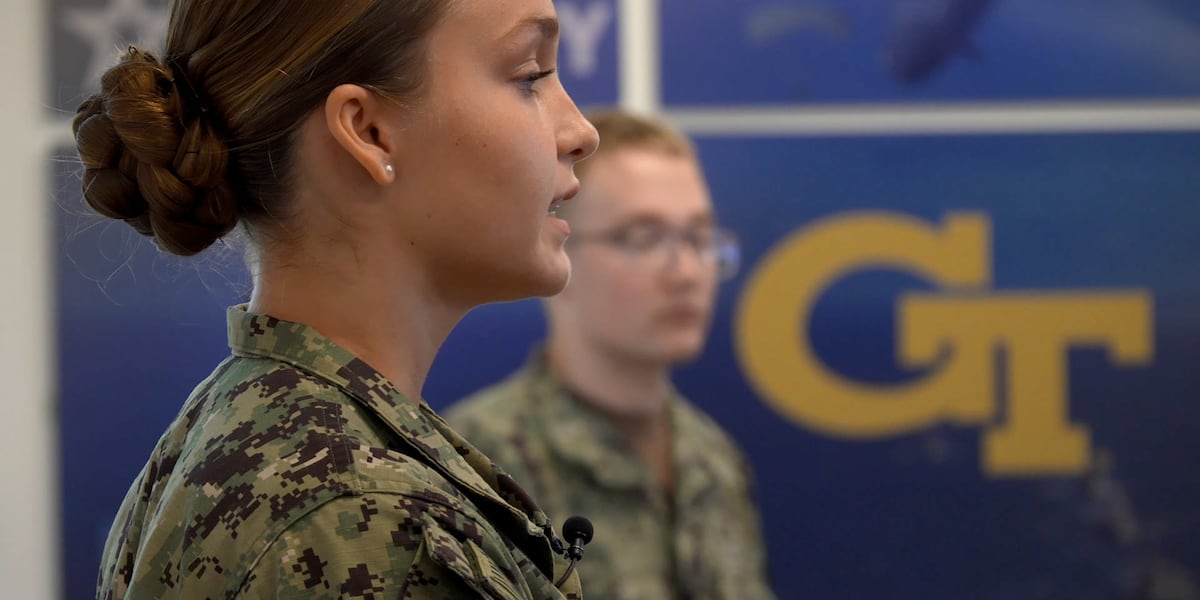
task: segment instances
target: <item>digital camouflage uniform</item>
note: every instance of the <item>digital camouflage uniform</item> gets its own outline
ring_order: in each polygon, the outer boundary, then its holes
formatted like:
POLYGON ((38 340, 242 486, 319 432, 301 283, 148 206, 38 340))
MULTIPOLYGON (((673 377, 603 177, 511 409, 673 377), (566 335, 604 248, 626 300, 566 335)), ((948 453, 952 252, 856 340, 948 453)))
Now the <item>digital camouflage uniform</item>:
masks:
POLYGON ((673 432, 674 494, 666 496, 645 463, 638 459, 602 416, 590 411, 553 376, 539 350, 525 367, 499 384, 479 392, 450 408, 446 414, 451 425, 527 488, 556 522, 575 513, 591 519, 596 531, 578 567, 589 597, 610 600, 758 600, 774 598, 768 585, 758 512, 751 488, 750 472, 741 452, 715 423, 676 393, 668 403, 673 432))
POLYGON ((549 578, 567 565, 552 549, 547 517, 510 478, 494 469, 488 458, 462 440, 423 402, 410 402, 378 372, 309 327, 247 312, 241 306, 229 309, 228 322, 232 355, 199 385, 161 439, 122 504, 106 543, 98 589, 98 598, 283 598, 542 599, 581 598, 576 574, 557 590, 549 578))

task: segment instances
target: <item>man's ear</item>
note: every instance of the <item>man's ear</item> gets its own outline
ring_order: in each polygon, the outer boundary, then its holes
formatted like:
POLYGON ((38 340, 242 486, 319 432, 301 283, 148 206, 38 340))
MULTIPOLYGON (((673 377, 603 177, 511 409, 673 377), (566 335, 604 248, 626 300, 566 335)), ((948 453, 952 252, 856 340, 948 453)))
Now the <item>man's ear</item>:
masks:
POLYGON ((386 108, 379 97, 361 86, 350 84, 336 86, 327 96, 324 107, 325 124, 334 140, 380 185, 388 185, 394 181, 395 175, 392 159, 395 149, 395 138, 385 118, 386 108))

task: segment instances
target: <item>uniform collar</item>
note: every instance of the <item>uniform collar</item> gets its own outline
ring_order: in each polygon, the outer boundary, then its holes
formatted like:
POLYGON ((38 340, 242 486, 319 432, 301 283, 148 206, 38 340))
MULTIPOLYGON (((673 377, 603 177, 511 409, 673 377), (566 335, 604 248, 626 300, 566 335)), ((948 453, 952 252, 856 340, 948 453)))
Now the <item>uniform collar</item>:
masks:
MULTIPOLYGON (((542 537, 549 520, 544 513, 509 477, 498 470, 488 458, 451 429, 422 399, 412 402, 378 371, 310 326, 250 312, 242 305, 227 309, 228 342, 235 356, 269 358, 283 362, 328 382, 352 397, 376 416, 428 464, 460 487, 492 507, 487 512, 492 520, 498 511, 510 527, 522 528, 529 536, 542 537)), ((546 556, 531 556, 536 562, 549 561, 548 548, 544 546, 546 556)))
MULTIPOLYGON (((590 407, 585 399, 567 387, 565 383, 551 371, 544 349, 538 349, 530 357, 525 367, 535 392, 536 418, 541 420, 550 446, 557 455, 583 469, 601 486, 616 489, 642 489, 655 485, 650 471, 631 450, 602 413, 590 407)), ((672 435, 673 464, 676 471, 677 494, 682 477, 691 478, 684 466, 695 465, 702 456, 686 436, 672 435)), ((673 388, 666 404, 672 431, 677 432, 689 417, 686 413, 685 402, 673 388)))

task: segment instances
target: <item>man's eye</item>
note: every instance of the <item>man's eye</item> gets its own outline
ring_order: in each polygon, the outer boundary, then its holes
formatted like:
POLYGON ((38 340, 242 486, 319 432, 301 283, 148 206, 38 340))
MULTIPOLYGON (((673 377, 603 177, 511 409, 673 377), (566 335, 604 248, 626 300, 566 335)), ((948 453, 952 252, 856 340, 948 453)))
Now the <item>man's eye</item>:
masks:
POLYGON ((663 237, 661 232, 649 229, 633 229, 626 231, 622 237, 626 245, 639 250, 648 249, 657 245, 663 237))
POLYGON ((714 243, 714 235, 712 231, 706 230, 702 230, 700 231, 694 231, 687 234, 686 238, 692 245, 698 249, 710 248, 714 243))

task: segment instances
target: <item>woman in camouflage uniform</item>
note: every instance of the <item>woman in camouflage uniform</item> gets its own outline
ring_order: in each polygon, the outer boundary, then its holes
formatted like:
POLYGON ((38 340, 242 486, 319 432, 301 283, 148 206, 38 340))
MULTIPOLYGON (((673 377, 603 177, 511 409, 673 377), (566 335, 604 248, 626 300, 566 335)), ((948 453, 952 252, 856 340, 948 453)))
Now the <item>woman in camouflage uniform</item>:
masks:
POLYGON ((571 166, 594 150, 597 137, 554 76, 558 35, 552 0, 387 0, 307 1, 175 0, 162 56, 132 48, 103 76, 101 91, 81 104, 74 123, 86 201, 103 215, 123 220, 170 253, 193 255, 237 228, 245 233, 255 287, 248 304, 228 309, 230 356, 198 387, 163 436, 120 507, 105 549, 98 590, 100 598, 579 598, 576 576, 555 587, 567 564, 545 515, 517 485, 450 429, 418 396, 439 345, 468 309, 482 303, 557 293, 566 283, 570 266, 562 246, 569 230, 553 211, 578 190, 571 166))

